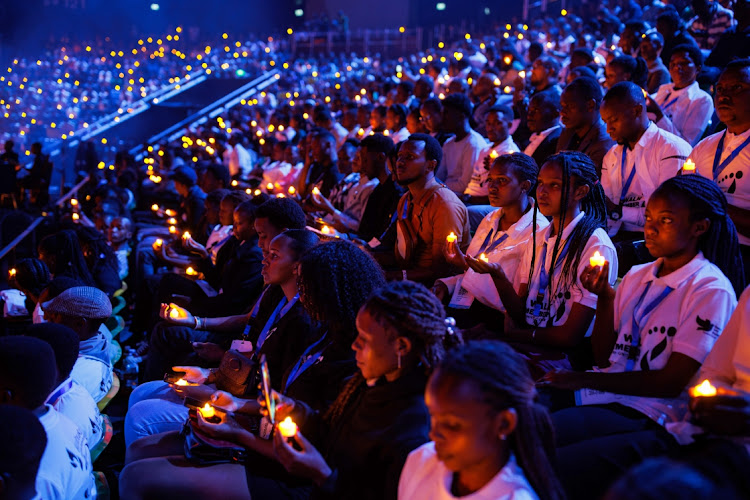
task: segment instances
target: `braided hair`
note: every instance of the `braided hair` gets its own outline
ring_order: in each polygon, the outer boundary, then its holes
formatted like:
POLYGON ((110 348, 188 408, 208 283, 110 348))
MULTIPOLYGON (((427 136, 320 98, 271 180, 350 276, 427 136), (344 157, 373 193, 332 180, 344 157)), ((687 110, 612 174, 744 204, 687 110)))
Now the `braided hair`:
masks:
POLYGON ((699 238, 698 247, 706 258, 718 267, 725 274, 732 284, 738 298, 745 287, 743 265, 736 228, 728 213, 727 201, 725 195, 714 181, 698 175, 682 175, 668 179, 659 186, 652 195, 675 195, 683 197, 690 209, 690 216, 692 221, 706 219, 710 220, 710 228, 699 238))
POLYGON ((41 293, 49 284, 51 280, 50 272, 46 264, 41 260, 34 258, 27 258, 18 262, 16 266, 15 283, 22 292, 31 294, 38 298, 41 293))
POLYGON ((541 500, 561 500, 566 497, 555 475, 553 464, 555 453, 555 447, 552 422, 546 408, 538 400, 538 394, 525 362, 511 347, 500 341, 473 342, 447 353, 432 377, 450 377, 474 383, 484 402, 497 412, 514 409, 517 415, 517 427, 508 437, 509 445, 525 475, 541 500))
POLYGON ((64 276, 80 281, 87 286, 95 286, 94 280, 85 261, 77 235, 73 230, 63 230, 46 237, 39 243, 38 249, 40 254, 54 255, 54 269, 50 269, 51 274, 55 277, 64 276))
MULTIPOLYGON (((423 285, 410 281, 395 281, 375 290, 360 310, 369 312, 375 321, 386 329, 390 338, 405 337, 411 341, 413 355, 418 357, 427 370, 431 370, 439 364, 449 350, 463 343, 462 335, 455 327, 455 321, 451 318, 446 318, 444 307, 438 299, 423 285)), ((349 381, 324 416, 329 422, 334 423, 341 417, 353 395, 365 386, 365 379, 359 371, 349 381)))
POLYGON ((495 159, 492 165, 507 165, 511 166, 512 172, 520 182, 529 181, 531 185, 529 193, 533 193, 537 180, 539 168, 534 158, 523 153, 517 152, 502 155, 495 159))
POLYGON ((349 345, 354 341, 356 329, 355 323, 358 311, 374 290, 385 284, 385 278, 382 270, 372 257, 352 243, 340 239, 313 247, 302 255, 299 265, 298 287, 301 301, 313 320, 326 324, 334 340, 349 345))
MULTIPOLYGON (((598 177, 594 163, 586 154, 575 151, 564 151, 547 158, 546 163, 555 163, 562 169, 562 180, 560 210, 560 224, 552 253, 551 269, 555 269, 562 242, 562 234, 566 225, 565 217, 569 203, 570 187, 589 186, 589 192, 580 202, 580 208, 585 214, 578 223, 569 236, 569 251, 562 268, 561 279, 557 286, 566 289, 573 285, 577 286, 577 272, 584 249, 588 240, 597 228, 606 228, 606 209, 605 194, 598 177)), ((536 253, 537 229, 535 224, 532 231, 533 249, 528 281, 531 284, 535 267, 536 253)), ((538 205, 534 204, 533 221, 537 218, 538 205)))

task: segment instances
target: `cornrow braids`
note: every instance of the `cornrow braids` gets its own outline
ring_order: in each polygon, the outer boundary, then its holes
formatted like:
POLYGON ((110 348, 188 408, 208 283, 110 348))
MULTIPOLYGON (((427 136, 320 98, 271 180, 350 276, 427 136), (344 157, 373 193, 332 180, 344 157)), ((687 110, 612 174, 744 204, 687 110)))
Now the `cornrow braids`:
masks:
MULTIPOLYGON (((562 269, 560 281, 556 284, 557 288, 568 289, 572 286, 577 286, 577 271, 586 243, 596 229, 601 228, 606 228, 606 209, 605 194, 598 177, 594 163, 586 154, 575 151, 564 151, 547 158, 546 163, 555 163, 562 169, 562 180, 560 209, 561 213, 560 224, 552 253, 551 270, 555 269, 559 252, 564 244, 561 237, 566 225, 565 217, 567 212, 571 184, 576 188, 585 185, 589 187, 589 193, 579 202, 581 211, 585 213, 571 233, 568 238, 570 242, 568 253, 562 269)), ((536 253, 536 224, 532 229, 532 239, 533 249, 528 281, 531 284, 535 267, 536 253)), ((538 206, 535 202, 533 216, 536 221, 538 206)), ((553 294, 549 293, 550 302, 553 294)))
POLYGON ((443 305, 425 286, 411 281, 394 281, 375 291, 362 308, 368 311, 379 324, 392 332, 393 337, 399 336, 408 338, 412 343, 413 352, 418 355, 427 368, 431 370, 440 362, 448 350, 463 343, 460 333, 446 317, 443 305))
POLYGON ((538 394, 525 362, 511 347, 501 341, 474 341, 447 353, 432 377, 450 377, 475 384, 484 402, 497 412, 513 408, 518 416, 516 429, 508 436, 508 443, 531 485, 541 500, 563 500, 566 496, 554 472, 555 447, 552 424, 548 411, 538 400, 538 394))
POLYGON ((531 187, 528 193, 533 193, 536 184, 539 171, 539 167, 536 162, 532 157, 520 152, 504 154, 495 159, 492 165, 510 165, 514 173, 520 182, 527 181, 531 182, 531 187))
POLYGON ((714 181, 698 175, 682 175, 668 179, 657 188, 652 196, 671 194, 682 196, 690 207, 691 219, 696 220, 707 218, 710 222, 710 226, 707 232, 700 237, 698 246, 706 258, 717 266, 725 274, 732 284, 737 296, 740 296, 745 286, 743 265, 736 228, 728 213, 728 205, 725 195, 714 181))
MULTIPOLYGON (((446 319, 444 307, 437 298, 423 285, 410 281, 395 281, 375 290, 361 308, 368 311, 376 321, 388 331, 391 338, 400 337, 407 337, 412 342, 412 352, 430 372, 444 357, 446 352, 464 342, 451 317, 446 319)), ((366 386, 364 377, 359 372, 351 378, 334 402, 329 408, 324 417, 331 425, 335 425, 342 416, 355 395, 366 386)))

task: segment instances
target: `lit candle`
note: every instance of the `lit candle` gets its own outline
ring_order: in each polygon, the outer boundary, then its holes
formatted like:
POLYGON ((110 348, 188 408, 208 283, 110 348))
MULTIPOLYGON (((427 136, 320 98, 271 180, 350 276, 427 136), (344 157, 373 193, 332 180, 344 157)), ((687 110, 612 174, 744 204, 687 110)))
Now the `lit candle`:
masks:
POLYGON ((163 244, 163 240, 159 238, 160 239, 156 239, 153 244, 154 248, 158 250, 159 249, 161 248, 163 244))
POLYGON ((261 190, 260 189, 256 189, 253 193, 254 196, 258 196, 262 194, 261 190))
POLYGON ((499 154, 493 149, 490 153, 490 158, 495 159, 499 157, 499 154))
POLYGON ((717 395, 717 389, 706 379, 698 385, 690 389, 689 392, 691 397, 712 397, 717 395))
POLYGON ((77 199, 76 198, 72 198, 70 201, 71 206, 77 206, 79 203, 77 199))
POLYGON ((232 180, 231 185, 234 187, 238 186, 238 181, 236 180, 232 180))
POLYGON ((383 135, 388 136, 390 135, 389 129, 388 131, 387 129, 383 131, 383 135))
POLYGON ((169 230, 170 234, 176 234, 177 232, 177 231, 176 227, 172 225, 172 226, 169 227, 169 230))
POLYGON ((594 255, 590 258, 590 265, 593 267, 599 267, 603 266, 606 262, 606 259, 601 255, 599 251, 596 251, 594 255))
POLYGON ((296 193, 296 188, 294 186, 290 186, 288 189, 288 194, 294 196, 296 193))
POLYGON ((682 173, 695 173, 696 170, 696 166, 694 162, 689 158, 684 162, 682 169, 682 173))
POLYGON ((489 260, 485 253, 481 253, 479 257, 479 260, 484 261, 482 262, 488 263, 489 261, 489 260))
POLYGON ((176 211, 175 211, 171 209, 167 209, 165 212, 166 215, 170 217, 174 217, 176 215, 176 211))
POLYGON ((159 209, 159 205, 157 204, 153 204, 151 207, 152 211, 157 212, 159 209))
POLYGON ((78 221, 80 218, 79 214, 78 213, 74 213, 72 214, 72 218, 74 221, 78 221))
POLYGON ((180 312, 176 309, 170 309, 169 315, 171 319, 179 319, 180 315, 180 312))
POLYGON ((186 274, 190 276, 195 276, 199 273, 193 269, 195 268, 189 267, 186 270, 186 274))
POLYGON ((278 428, 282 436, 283 437, 288 439, 294 437, 297 433, 299 427, 295 424, 290 417, 286 417, 283 421, 278 424, 278 428))
POLYGON ((270 182, 266 184, 267 191, 273 191, 274 187, 274 184, 270 182))
POLYGON ((449 243, 454 243, 457 241, 457 237, 454 232, 452 232, 447 236, 446 241, 449 243))
POLYGON ((206 419, 211 418, 215 416, 215 409, 207 403, 206 403, 204 407, 200 408, 199 410, 204 419, 206 419))
POLYGON ((312 192, 313 196, 320 196, 321 194, 321 193, 318 187, 316 186, 317 187, 313 187, 312 192))
POLYGON ((247 195, 252 195, 252 189, 248 188, 245 191, 247 195))
POLYGON ((512 58, 510 56, 506 56, 503 58, 503 62, 507 65, 510 65, 512 61, 512 58))
POLYGON ((191 233, 186 231, 183 235, 183 239, 187 241, 188 240, 191 238, 191 233))
POLYGON ((9 271, 9 276, 10 278, 14 278, 15 277, 17 272, 15 268, 11 268, 9 271))
POLYGON ((331 233, 331 229, 327 226, 324 225, 321 230, 322 233, 326 235, 330 235, 331 233))
POLYGON ((186 386, 190 385, 187 381, 183 379, 180 379, 175 382, 175 385, 180 386, 186 386))
POLYGON ((648 92, 644 89, 642 89, 643 94, 644 98, 648 98, 648 92))
POLYGON ((174 218, 169 218, 167 221, 168 224, 171 225, 175 225, 177 224, 177 220, 174 218))
POLYGON ((358 133, 358 135, 362 136, 363 134, 364 136, 364 132, 365 132, 363 128, 359 128, 358 133))
POLYGON ((519 76, 523 79, 525 79, 526 75, 526 71, 524 70, 523 70, 519 72, 519 76))

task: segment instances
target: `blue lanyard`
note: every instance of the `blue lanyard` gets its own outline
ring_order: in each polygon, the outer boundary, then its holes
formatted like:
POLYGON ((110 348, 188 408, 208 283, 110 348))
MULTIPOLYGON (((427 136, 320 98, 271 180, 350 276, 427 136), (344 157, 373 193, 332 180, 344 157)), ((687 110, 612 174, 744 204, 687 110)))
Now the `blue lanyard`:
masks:
POLYGON ((287 301, 286 297, 282 297, 282 298, 265 324, 260 334, 256 343, 256 348, 260 349, 267 338, 271 329, 276 323, 279 320, 292 308, 299 299, 299 294, 296 294, 291 301, 287 301))
POLYGON ((559 264, 563 262, 569 250, 571 240, 568 238, 561 252, 557 257, 556 261, 551 263, 549 275, 547 272, 546 267, 546 256, 548 244, 547 240, 545 240, 540 258, 541 262, 541 266, 539 280, 539 286, 537 292, 537 299, 534 308, 534 316, 538 317, 541 311, 541 307, 550 285, 550 275, 554 273, 554 269, 558 267, 559 264))
POLYGON ((53 406, 56 404, 60 397, 61 397, 71 389, 73 385, 73 379, 69 378, 66 382, 61 385, 58 389, 49 396, 45 402, 45 404, 49 404, 53 406))
POLYGON ((728 156, 724 161, 720 163, 721 155, 723 151, 724 142, 727 132, 726 130, 725 130, 718 144, 714 159, 713 168, 713 176, 715 181, 719 175, 740 153, 750 142, 750 136, 728 156))
MULTIPOLYGON (((256 302, 253 307, 250 314, 250 319, 254 319, 258 316, 259 308, 265 294, 265 293, 272 287, 268 286, 262 291, 261 295, 256 302)), ((246 324, 242 334, 243 337, 246 341, 251 329, 251 323, 249 320, 246 324)))
MULTIPOLYGON (((620 205, 622 205, 626 197, 632 183, 634 179, 636 168, 635 164, 634 164, 630 174, 627 179, 622 188, 620 199, 620 205)), ((626 158, 627 150, 627 146, 623 144, 622 149, 621 172, 621 176, 624 180, 625 176, 626 158)))
POLYGON ((290 372, 283 384, 281 393, 285 394, 288 388, 302 373, 308 369, 318 361, 321 355, 332 343, 328 338, 327 332, 320 337, 320 339, 306 349, 304 353, 300 357, 290 372), (326 343, 320 347, 324 342, 326 343))
POLYGON ((496 234, 500 232, 493 229, 491 229, 485 239, 482 245, 478 251, 476 255, 478 256, 484 253, 490 253, 494 250, 505 241, 509 237, 508 233, 503 234, 501 237, 494 241, 492 241, 492 237, 496 234))
POLYGON ((640 297, 634 309, 633 308, 631 335, 632 336, 631 347, 628 353, 628 358, 626 365, 625 371, 632 371, 636 361, 639 357, 640 351, 640 324, 646 316, 654 310, 673 290, 672 288, 667 286, 663 292, 650 303, 643 308, 639 315, 637 312, 650 288, 653 282, 649 282, 640 297))
MULTIPOLYGON (((679 95, 667 103, 663 104, 662 106, 662 110, 666 110, 670 107, 678 100, 680 96, 679 95)), ((671 93, 669 95, 668 93, 664 100, 666 102, 669 97, 670 97, 671 93)))

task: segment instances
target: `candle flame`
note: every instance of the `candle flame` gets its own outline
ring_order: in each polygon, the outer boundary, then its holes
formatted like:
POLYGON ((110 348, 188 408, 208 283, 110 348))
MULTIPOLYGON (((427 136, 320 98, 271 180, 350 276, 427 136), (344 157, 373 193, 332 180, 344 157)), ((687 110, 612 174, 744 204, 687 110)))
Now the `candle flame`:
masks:
POLYGON ((455 243, 457 241, 457 237, 454 232, 452 232, 446 237, 447 242, 451 243, 455 243))
POLYGON ((694 162, 689 158, 684 162, 684 163, 682 168, 683 172, 695 172, 696 168, 696 166, 694 162))
POLYGON ((590 265, 593 267, 602 266, 606 263, 606 259, 601 255, 599 251, 596 251, 594 255, 590 258, 590 265))
POLYGON ((718 390, 712 385, 708 379, 706 379, 698 385, 690 389, 690 395, 693 397, 709 397, 716 396, 718 390))
POLYGON ((186 380, 182 379, 180 379, 175 382, 175 385, 180 386, 188 386, 189 384, 186 380))
POLYGON ((157 204, 153 204, 151 207, 152 211, 156 212, 157 211, 159 210, 159 205, 157 204))
POLYGON ((207 403, 206 403, 204 407, 200 408, 199 410, 201 414, 204 418, 210 418, 215 416, 215 409, 207 403))
POLYGON ((297 434, 298 428, 296 424, 292 420, 290 417, 286 417, 283 421, 278 424, 278 428, 282 436, 287 439, 293 437, 297 434))
POLYGON ((327 226, 323 226, 321 230, 322 233, 327 235, 331 234, 331 229, 327 226))

